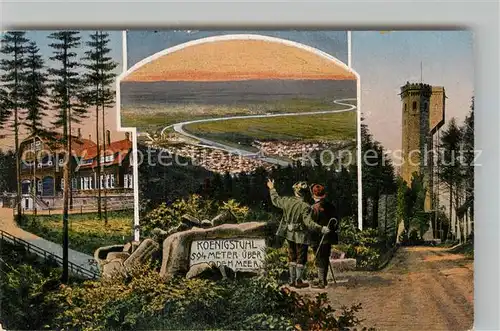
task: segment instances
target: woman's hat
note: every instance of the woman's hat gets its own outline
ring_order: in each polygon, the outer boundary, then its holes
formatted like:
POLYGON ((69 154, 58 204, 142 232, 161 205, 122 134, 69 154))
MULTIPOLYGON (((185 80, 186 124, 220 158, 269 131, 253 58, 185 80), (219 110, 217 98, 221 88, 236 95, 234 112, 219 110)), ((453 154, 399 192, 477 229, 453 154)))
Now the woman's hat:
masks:
POLYGON ((318 184, 314 184, 312 185, 311 186, 311 194, 314 196, 312 197, 323 198, 326 196, 325 187, 322 185, 318 184))

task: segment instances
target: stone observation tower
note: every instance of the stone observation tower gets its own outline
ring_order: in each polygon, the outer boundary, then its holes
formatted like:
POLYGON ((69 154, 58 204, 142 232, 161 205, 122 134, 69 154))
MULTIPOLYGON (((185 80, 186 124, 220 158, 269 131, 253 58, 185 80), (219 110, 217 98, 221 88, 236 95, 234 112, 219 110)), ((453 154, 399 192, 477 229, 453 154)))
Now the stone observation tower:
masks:
MULTIPOLYGON (((424 185, 426 189, 425 211, 431 211, 437 208, 435 201, 433 184, 434 164, 433 154, 434 148, 433 140, 435 134, 444 123, 445 109, 445 92, 444 87, 436 87, 421 83, 411 83, 407 82, 401 89, 402 111, 402 153, 403 163, 401 167, 401 177, 406 181, 408 185, 411 185, 412 174, 416 172, 424 175, 424 185)), ((432 222, 429 231, 424 235, 424 239, 433 239, 432 222)))

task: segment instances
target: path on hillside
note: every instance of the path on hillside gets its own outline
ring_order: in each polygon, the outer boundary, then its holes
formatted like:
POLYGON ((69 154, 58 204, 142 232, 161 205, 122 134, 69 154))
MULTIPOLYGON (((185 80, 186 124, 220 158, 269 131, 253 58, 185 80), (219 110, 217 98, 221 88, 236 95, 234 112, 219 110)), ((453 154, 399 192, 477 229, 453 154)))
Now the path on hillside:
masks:
MULTIPOLYGON (((261 114, 259 115, 244 115, 224 117, 186 121, 170 125, 162 129, 161 134, 162 136, 167 128, 173 128, 176 132, 192 139, 194 139, 205 145, 211 146, 218 149, 224 150, 230 153, 249 157, 258 155, 257 153, 237 148, 191 134, 184 130, 184 126, 189 124, 231 120, 238 119, 267 118, 275 117, 296 116, 317 115, 324 114, 348 112, 357 109, 357 106, 346 102, 349 101, 358 100, 355 98, 347 98, 345 99, 339 99, 332 101, 338 105, 345 106, 345 109, 335 110, 328 110, 308 112, 296 113, 261 114)), ((260 160, 270 163, 285 166, 289 164, 288 162, 274 158, 257 156, 260 160)))
MULTIPOLYGON (((37 236, 18 227, 13 218, 13 210, 10 208, 0 208, 0 229, 16 237, 24 240, 49 252, 62 258, 63 254, 62 246, 60 245, 37 236)), ((69 250, 69 261, 90 271, 93 267, 90 261, 94 260, 92 256, 70 249, 69 250)))
MULTIPOLYGON (((379 272, 355 272, 336 275, 337 279, 349 279, 348 283, 339 283, 328 287, 327 291, 333 307, 350 306, 355 303, 362 303, 362 309, 358 314, 360 318, 365 319, 363 326, 374 327, 378 330, 412 330, 416 331, 431 330, 446 330, 452 331, 471 330, 473 323, 473 261, 465 258, 463 254, 453 254, 443 248, 423 247, 411 247, 409 248, 400 248, 388 267, 379 272)), ((307 293, 319 291, 308 289, 307 293)))

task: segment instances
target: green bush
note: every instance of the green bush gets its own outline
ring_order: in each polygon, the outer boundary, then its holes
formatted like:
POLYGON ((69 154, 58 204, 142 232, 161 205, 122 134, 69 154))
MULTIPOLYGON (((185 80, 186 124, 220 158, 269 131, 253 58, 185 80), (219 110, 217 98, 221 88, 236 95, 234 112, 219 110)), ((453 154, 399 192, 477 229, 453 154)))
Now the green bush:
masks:
POLYGON ((377 230, 369 228, 361 231, 355 226, 355 220, 351 217, 340 220, 339 226, 339 244, 338 248, 346 253, 346 258, 355 258, 357 261, 357 268, 364 269, 373 270, 378 268, 381 263, 381 258, 392 246, 392 242, 387 239, 380 236, 377 230))
POLYGON ((187 199, 178 199, 168 206, 165 202, 147 214, 141 221, 141 228, 150 234, 153 229, 158 228, 167 231, 178 226, 181 222, 181 218, 184 214, 188 214, 200 220, 206 219, 210 220, 218 214, 225 211, 230 211, 237 219, 240 222, 248 220, 249 212, 248 207, 241 205, 233 199, 223 202, 216 202, 208 199, 204 199, 198 195, 192 195, 187 199))
POLYGON ((51 327, 60 330, 72 330, 76 328, 86 330, 149 330, 153 329, 172 330, 191 330, 195 329, 212 330, 260 330, 264 329, 289 330, 336 330, 360 324, 353 314, 359 307, 344 309, 339 316, 329 304, 325 293, 310 299, 284 288, 267 276, 233 281, 225 280, 217 282, 197 279, 188 280, 179 278, 166 282, 160 278, 158 273, 144 266, 134 270, 131 276, 126 278, 118 276, 98 281, 87 282, 83 287, 66 287, 50 296, 49 302, 58 305, 58 313, 51 327))
POLYGON ((28 252, 21 246, 14 245, 8 242, 1 242, 0 247, 0 320, 4 328, 11 330, 37 330, 42 329, 51 322, 57 311, 55 306, 45 302, 46 295, 52 291, 57 290, 60 284, 59 279, 62 272, 55 261, 45 261, 33 254, 28 252))

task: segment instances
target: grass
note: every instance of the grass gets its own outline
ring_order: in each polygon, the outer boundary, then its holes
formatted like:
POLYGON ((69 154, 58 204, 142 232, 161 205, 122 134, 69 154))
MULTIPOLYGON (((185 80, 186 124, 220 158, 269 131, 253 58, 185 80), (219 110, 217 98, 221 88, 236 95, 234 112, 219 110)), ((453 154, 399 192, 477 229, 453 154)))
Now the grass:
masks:
POLYGON ((225 143, 238 143, 243 145, 247 145, 254 140, 300 140, 304 141, 311 140, 352 140, 356 138, 356 111, 333 114, 327 114, 304 116, 276 117, 268 118, 237 119, 231 120, 191 124, 184 127, 186 131, 197 136, 225 143))
POLYGON ((156 105, 137 105, 131 106, 121 105, 122 126, 135 127, 141 131, 156 132, 169 125, 181 122, 192 120, 213 118, 231 116, 236 116, 285 113, 306 112, 343 109, 345 106, 334 104, 330 101, 316 99, 292 98, 292 99, 261 103, 250 103, 243 105, 214 105, 192 104, 156 105))
POLYGON ((473 259, 474 257, 474 247, 473 242, 469 241, 468 242, 456 247, 455 248, 450 250, 451 253, 457 254, 461 254, 465 255, 465 257, 469 259, 473 259))
MULTIPOLYGON (((124 211, 122 212, 112 212, 108 213, 108 226, 98 219, 97 213, 92 213, 80 215, 70 215, 69 222, 69 247, 74 250, 91 255, 98 247, 123 243, 130 239, 132 235, 133 215, 132 211, 124 211)), ((62 242, 62 219, 61 215, 41 215, 35 216, 31 215, 26 217, 24 224, 20 224, 22 228, 38 236, 58 244, 62 242)))

